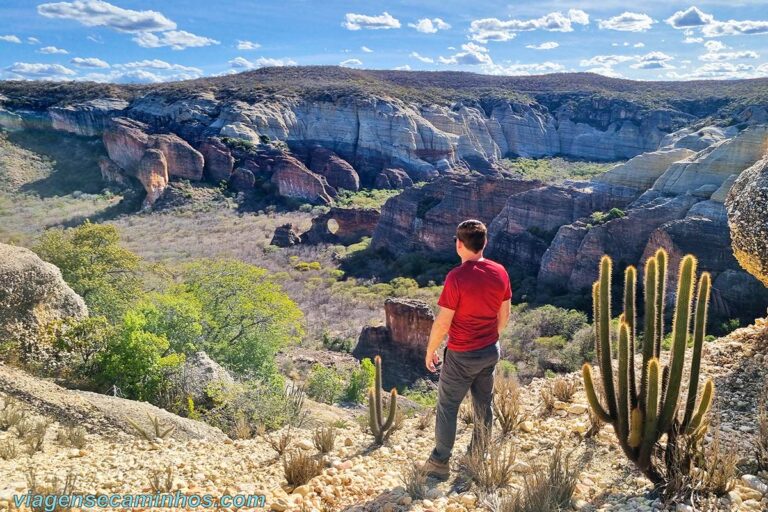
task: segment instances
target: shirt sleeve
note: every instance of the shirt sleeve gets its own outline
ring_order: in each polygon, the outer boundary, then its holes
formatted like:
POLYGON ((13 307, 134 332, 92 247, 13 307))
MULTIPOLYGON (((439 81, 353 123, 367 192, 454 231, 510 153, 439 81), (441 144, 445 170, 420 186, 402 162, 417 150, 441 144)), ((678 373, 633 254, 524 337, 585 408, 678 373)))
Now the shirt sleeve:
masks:
POLYGON ((438 303, 439 306, 447 309, 456 310, 459 302, 459 292, 455 276, 454 274, 449 272, 446 278, 443 289, 439 298, 438 303))
POLYGON ((504 301, 509 300, 511 299, 512 295, 511 285, 509 277, 507 273, 505 271, 504 275, 505 273, 506 286, 503 298, 504 301))

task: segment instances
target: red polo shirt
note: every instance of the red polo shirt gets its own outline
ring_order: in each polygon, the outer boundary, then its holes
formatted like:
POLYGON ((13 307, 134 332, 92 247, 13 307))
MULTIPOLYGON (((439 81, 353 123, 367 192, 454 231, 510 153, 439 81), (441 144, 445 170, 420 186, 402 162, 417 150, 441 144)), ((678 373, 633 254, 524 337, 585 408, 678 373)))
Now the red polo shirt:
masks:
POLYGON ((455 351, 469 351, 483 348, 498 341, 498 315, 503 301, 511 299, 512 293, 508 274, 503 266, 486 258, 478 261, 468 261, 453 269, 447 274, 443 290, 438 301, 439 306, 455 311, 448 335, 448 348, 455 351))

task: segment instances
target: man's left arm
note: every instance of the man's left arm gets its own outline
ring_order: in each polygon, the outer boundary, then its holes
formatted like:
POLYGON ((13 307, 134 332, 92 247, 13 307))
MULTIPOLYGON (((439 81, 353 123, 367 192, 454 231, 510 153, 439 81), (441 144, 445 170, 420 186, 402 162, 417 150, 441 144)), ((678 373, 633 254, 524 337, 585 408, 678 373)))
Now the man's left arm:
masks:
POLYGON ((435 365, 438 360, 437 351, 448 332, 454 315, 455 311, 441 306, 431 328, 425 359, 425 366, 431 372, 436 372, 436 367, 435 365))
POLYGON ((511 298, 503 301, 498 314, 498 332, 500 336, 503 331, 506 327, 509 321, 511 313, 511 298))

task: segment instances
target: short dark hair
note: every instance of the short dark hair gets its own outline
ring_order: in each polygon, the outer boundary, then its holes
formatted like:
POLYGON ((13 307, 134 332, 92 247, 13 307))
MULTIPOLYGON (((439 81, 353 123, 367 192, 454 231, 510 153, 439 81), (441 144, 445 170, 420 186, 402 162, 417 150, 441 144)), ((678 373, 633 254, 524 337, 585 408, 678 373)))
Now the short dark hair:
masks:
POLYGON ((460 223, 457 228, 456 236, 463 244, 466 248, 475 253, 480 252, 485 246, 487 238, 487 229, 484 223, 478 220, 470 219, 460 223))

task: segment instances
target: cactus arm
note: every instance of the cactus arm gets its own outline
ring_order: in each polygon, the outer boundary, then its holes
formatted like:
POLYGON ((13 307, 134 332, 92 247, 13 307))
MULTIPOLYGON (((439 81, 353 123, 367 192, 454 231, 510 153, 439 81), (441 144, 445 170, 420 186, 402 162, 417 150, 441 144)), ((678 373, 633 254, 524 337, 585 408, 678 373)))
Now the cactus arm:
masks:
POLYGON ((584 382, 585 390, 589 404, 596 416, 606 423, 610 423, 612 420, 610 416, 601 405, 594 387, 591 364, 585 363, 582 367, 582 374, 584 382))
POLYGON ((637 406, 638 400, 635 367, 635 347, 636 325, 636 270, 634 266, 628 266, 625 272, 624 316, 628 327, 628 334, 629 338, 628 349, 628 368, 629 390, 630 405, 632 409, 637 406))
POLYGON ((391 391, 390 399, 390 403, 388 415, 387 419, 382 428, 383 432, 389 430, 392 426, 394 422, 396 416, 397 406, 397 391, 393 388, 391 391))
POLYGON ((600 292, 599 281, 594 281, 592 288, 593 310, 593 322, 595 345, 595 356, 599 365, 601 360, 601 344, 600 331, 599 310, 600 292))
POLYGON ((369 426, 374 437, 378 442, 381 435, 380 425, 376 419, 375 407, 375 397, 374 390, 370 388, 368 397, 369 399, 369 426))
POLYGON ((377 426, 381 426, 383 421, 382 398, 381 393, 383 386, 382 381, 381 358, 378 354, 375 358, 375 376, 374 389, 375 419, 377 426))
POLYGON ((603 256, 600 263, 600 280, 599 291, 600 295, 599 306, 600 337, 601 351, 600 366, 606 401, 611 418, 617 418, 617 402, 613 376, 612 359, 610 340, 611 314, 611 284, 612 262, 609 256, 603 256))
POLYGON ((668 262, 667 252, 661 247, 656 253, 657 278, 656 283, 657 288, 655 293, 656 305, 655 326, 654 333, 655 337, 654 346, 654 357, 660 358, 661 343, 664 337, 664 317, 667 274, 667 260, 668 262))
POLYGON ((710 410, 713 398, 714 390, 714 384, 710 378, 705 384, 702 394, 697 413, 692 419, 686 430, 687 433, 691 434, 695 432, 701 427, 703 418, 707 413, 710 410))
POLYGON ((644 287, 644 298, 645 304, 644 315, 645 315, 642 362, 641 385, 639 398, 641 409, 645 409, 645 398, 647 394, 647 367, 649 362, 653 357, 656 337, 655 334, 657 309, 656 308, 656 296, 657 286, 656 282, 658 277, 657 268, 657 261, 655 257, 649 257, 645 264, 644 287))
POLYGON ((687 428, 692 418, 698 391, 699 377, 703 344, 705 335, 707 311, 710 289, 711 279, 710 274, 705 272, 701 277, 698 286, 694 325, 693 346, 688 393, 683 423, 683 428, 687 428))
POLYGON ((650 464, 651 453, 658 438, 657 433, 657 421, 659 390, 659 365, 658 360, 654 358, 649 362, 648 366, 646 379, 647 383, 646 411, 643 423, 643 433, 638 463, 641 469, 645 470, 650 464))
POLYGON ((629 354, 629 332, 627 323, 622 323, 620 327, 618 357, 618 397, 617 420, 618 428, 617 433, 622 444, 626 441, 629 431, 629 370, 628 366, 629 354))
POLYGON ((640 446, 642 439, 643 421, 643 417, 640 409, 637 407, 632 409, 630 422, 630 426, 627 444, 632 448, 637 448, 640 446))
POLYGON ((693 294, 696 259, 690 255, 686 255, 681 262, 678 276, 677 299, 673 324, 673 343, 671 353, 671 359, 668 374, 668 382, 663 399, 659 421, 659 433, 667 432, 672 428, 676 415, 685 359, 685 353, 689 332, 692 294, 693 294))

